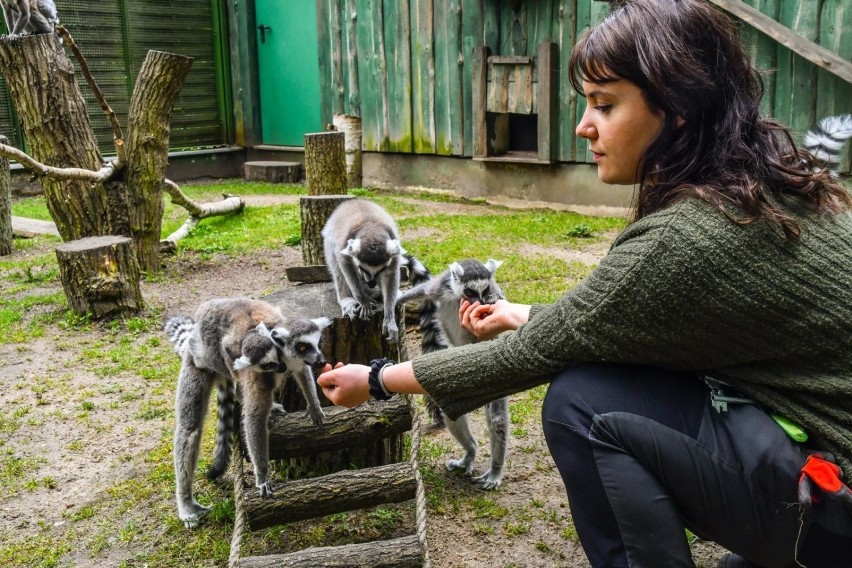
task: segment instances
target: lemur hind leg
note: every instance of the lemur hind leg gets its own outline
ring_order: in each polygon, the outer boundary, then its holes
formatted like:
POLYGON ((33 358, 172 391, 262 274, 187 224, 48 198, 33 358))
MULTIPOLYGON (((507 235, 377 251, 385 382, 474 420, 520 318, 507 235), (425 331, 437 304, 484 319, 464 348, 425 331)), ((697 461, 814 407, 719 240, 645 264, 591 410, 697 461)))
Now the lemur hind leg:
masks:
POLYGON ((451 420, 445 414, 444 418, 447 429, 459 443, 466 452, 463 458, 450 460, 447 465, 447 469, 463 469, 466 475, 471 475, 473 470, 473 465, 477 450, 477 443, 471 432, 469 424, 469 414, 464 414, 456 420, 451 420))
POLYGON ((507 453, 509 421, 508 398, 501 398, 487 404, 485 408, 486 422, 488 427, 491 456, 491 468, 483 474, 474 478, 473 482, 479 485, 482 489, 491 490, 498 488, 502 481, 503 469, 507 453))
POLYGON ((208 512, 209 508, 198 504, 193 495, 193 483, 198 461, 202 430, 215 377, 212 372, 196 367, 190 356, 186 355, 183 360, 178 382, 175 407, 176 411, 176 422, 173 446, 173 453, 176 489, 176 497, 179 516, 187 528, 194 528, 198 523, 201 516, 208 512))

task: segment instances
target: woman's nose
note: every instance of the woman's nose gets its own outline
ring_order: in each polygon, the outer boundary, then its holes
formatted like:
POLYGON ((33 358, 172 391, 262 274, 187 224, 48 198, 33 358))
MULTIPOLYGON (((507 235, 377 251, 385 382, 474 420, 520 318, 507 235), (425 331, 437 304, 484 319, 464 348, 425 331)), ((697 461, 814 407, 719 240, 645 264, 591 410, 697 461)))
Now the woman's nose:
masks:
POLYGON ((575 130, 576 135, 581 138, 592 139, 596 137, 596 129, 587 118, 587 114, 585 111, 582 117, 575 130))

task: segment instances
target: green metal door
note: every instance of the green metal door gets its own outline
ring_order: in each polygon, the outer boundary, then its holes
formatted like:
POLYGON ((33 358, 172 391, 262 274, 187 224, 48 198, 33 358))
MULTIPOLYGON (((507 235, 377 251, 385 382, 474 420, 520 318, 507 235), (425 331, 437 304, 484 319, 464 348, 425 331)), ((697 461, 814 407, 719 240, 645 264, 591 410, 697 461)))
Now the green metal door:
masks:
POLYGON ((304 133, 323 131, 320 107, 320 91, 317 35, 316 0, 255 0, 261 109, 262 137, 264 144, 295 146, 304 146, 304 133))

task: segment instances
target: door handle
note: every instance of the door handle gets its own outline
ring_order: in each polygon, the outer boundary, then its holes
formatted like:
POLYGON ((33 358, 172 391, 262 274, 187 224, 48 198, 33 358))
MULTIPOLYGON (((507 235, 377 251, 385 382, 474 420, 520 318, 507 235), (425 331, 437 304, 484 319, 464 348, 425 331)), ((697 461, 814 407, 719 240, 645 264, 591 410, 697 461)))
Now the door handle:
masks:
POLYGON ((260 31, 260 35, 261 43, 265 43, 265 36, 266 30, 271 30, 272 28, 263 24, 262 24, 257 27, 260 31))

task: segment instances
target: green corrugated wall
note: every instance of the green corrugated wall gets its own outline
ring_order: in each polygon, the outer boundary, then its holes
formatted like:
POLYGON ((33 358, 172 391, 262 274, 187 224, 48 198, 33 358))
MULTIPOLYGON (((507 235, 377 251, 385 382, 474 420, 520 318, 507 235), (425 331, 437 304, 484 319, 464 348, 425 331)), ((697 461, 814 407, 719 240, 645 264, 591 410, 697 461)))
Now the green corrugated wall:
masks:
MULTIPOLYGON (((223 0, 99 0, 95 2, 57 0, 60 23, 67 27, 87 61, 92 74, 124 128, 134 81, 148 51, 154 49, 193 57, 193 64, 172 114, 170 144, 173 149, 212 147, 227 143, 230 137, 231 113, 226 61, 222 54, 222 42, 227 43, 222 22, 223 0)), ((77 66, 76 76, 87 105, 88 113, 102 151, 108 154, 113 152, 112 129, 77 66)), ((0 77, 0 131, 10 137, 16 147, 23 147, 5 85, 0 77)), ((76 60, 68 49, 68 55, 76 65, 76 60)))
MULTIPOLYGON (((585 105, 571 89, 564 66, 577 35, 609 13, 609 3, 591 0, 521 0, 519 13, 506 0, 319 0, 320 58, 324 119, 330 123, 333 112, 361 116, 364 150, 472 156, 470 55, 473 46, 488 45, 492 55, 535 55, 539 43, 552 40, 560 47, 558 160, 589 162, 586 142, 575 137, 574 126, 585 105)), ((780 119, 802 135, 819 117, 852 111, 852 85, 810 63, 748 25, 742 25, 743 40, 765 74, 767 90, 763 111, 780 119)), ((848 60, 852 59, 852 0, 745 0, 749 4, 793 30, 848 60)), ((844 171, 850 170, 850 153, 847 149, 844 171)))

